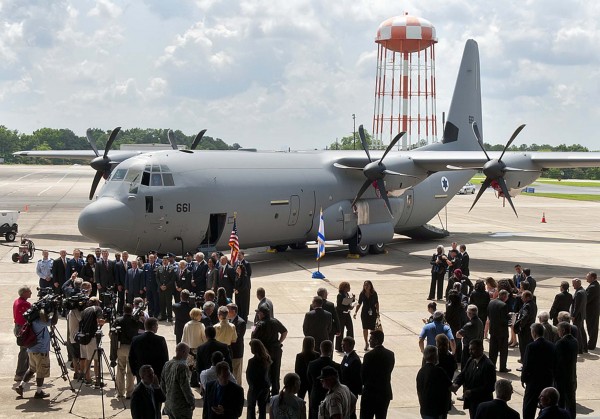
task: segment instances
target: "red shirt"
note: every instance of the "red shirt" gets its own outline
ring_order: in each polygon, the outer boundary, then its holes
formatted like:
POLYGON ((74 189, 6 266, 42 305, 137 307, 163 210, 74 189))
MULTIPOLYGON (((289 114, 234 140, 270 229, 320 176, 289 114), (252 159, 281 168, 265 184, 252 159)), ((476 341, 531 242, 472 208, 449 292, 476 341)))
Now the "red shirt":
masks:
POLYGON ((23 326, 27 322, 23 316, 23 313, 29 309, 32 305, 25 299, 20 297, 14 301, 13 306, 13 313, 14 323, 23 326))

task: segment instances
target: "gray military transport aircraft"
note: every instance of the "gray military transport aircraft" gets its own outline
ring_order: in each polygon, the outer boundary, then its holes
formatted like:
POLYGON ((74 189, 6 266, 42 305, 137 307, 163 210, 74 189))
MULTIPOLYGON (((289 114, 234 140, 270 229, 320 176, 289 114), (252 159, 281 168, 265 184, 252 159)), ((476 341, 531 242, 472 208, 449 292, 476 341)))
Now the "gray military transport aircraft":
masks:
POLYGON ((201 249, 227 249, 235 213, 243 247, 272 246, 279 250, 302 247, 317 237, 320 208, 323 212, 326 240, 344 240, 352 254, 380 253, 395 233, 415 238, 445 237, 449 232, 426 225, 479 169, 487 176, 472 206, 489 186, 507 199, 516 214, 511 198, 539 177, 543 168, 600 166, 600 153, 505 152, 524 126, 518 127, 501 153, 489 153, 483 150, 479 52, 476 41, 468 40, 465 47, 442 141, 407 152, 391 151, 402 133, 395 138, 385 151, 369 151, 363 130, 359 130, 364 151, 316 151, 281 153, 277 152, 168 150, 134 155, 115 166, 96 199, 81 212, 78 223, 80 232, 100 245, 141 254, 154 249, 162 253, 201 249))

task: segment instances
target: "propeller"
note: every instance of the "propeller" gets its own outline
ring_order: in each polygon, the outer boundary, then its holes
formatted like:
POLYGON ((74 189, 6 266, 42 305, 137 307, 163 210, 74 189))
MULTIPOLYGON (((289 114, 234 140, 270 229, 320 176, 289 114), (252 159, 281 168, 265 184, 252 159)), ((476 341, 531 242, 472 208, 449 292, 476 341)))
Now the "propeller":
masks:
POLYGON ((167 134, 168 140, 173 150, 178 150, 177 144, 175 138, 173 131, 170 129, 169 129, 167 134))
POLYGON ((95 142, 91 136, 91 130, 87 130, 87 138, 97 157, 90 162, 90 166, 96 170, 96 173, 94 177, 90 191, 89 197, 90 201, 93 197, 101 178, 108 178, 112 168, 112 162, 108 157, 108 153, 111 148, 114 141, 121 128, 122 127, 116 127, 111 133, 105 147, 104 154, 100 156, 95 142))
POLYGON ((486 177, 469 211, 470 212, 478 201, 486 189, 495 181, 501 189, 503 195, 507 199, 515 214, 518 217, 517 213, 509 193, 504 177, 505 173, 511 171, 522 171, 529 172, 534 170, 514 168, 506 166, 502 159, 506 151, 525 126, 525 124, 520 125, 514 132, 506 144, 499 158, 497 159, 491 159, 483 146, 483 142, 476 121, 473 121, 471 125, 478 144, 484 153, 488 161, 481 167, 463 167, 448 165, 447 168, 453 170, 482 170, 486 177))
POLYGON ((400 173, 387 169, 383 161, 389 152, 406 132, 399 133, 391 142, 380 159, 373 161, 370 154, 363 125, 359 125, 359 135, 362 146, 367 156, 369 163, 363 167, 354 167, 345 165, 338 163, 334 163, 334 167, 346 170, 361 170, 366 177, 365 181, 358 192, 352 203, 353 207, 370 186, 374 184, 377 188, 391 216, 393 217, 391 206, 385 186, 384 179, 386 175, 391 175, 404 176, 416 178, 416 176, 400 173))
POLYGON ((195 138, 191 146, 191 150, 195 150, 199 144, 202 139, 202 138, 207 130, 205 129, 204 129, 200 131, 195 138))

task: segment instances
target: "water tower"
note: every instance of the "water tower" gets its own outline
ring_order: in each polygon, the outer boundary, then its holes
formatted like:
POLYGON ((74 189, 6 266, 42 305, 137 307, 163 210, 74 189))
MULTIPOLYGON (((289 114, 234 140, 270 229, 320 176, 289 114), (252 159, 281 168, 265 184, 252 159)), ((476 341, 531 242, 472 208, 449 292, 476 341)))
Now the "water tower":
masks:
POLYGON ((436 112, 435 47, 437 40, 434 26, 427 20, 413 16, 405 15, 391 18, 382 22, 378 29, 375 41, 378 46, 373 125, 373 148, 383 148, 384 138, 388 143, 400 130, 407 133, 402 139, 401 148, 405 150, 437 141, 436 112))

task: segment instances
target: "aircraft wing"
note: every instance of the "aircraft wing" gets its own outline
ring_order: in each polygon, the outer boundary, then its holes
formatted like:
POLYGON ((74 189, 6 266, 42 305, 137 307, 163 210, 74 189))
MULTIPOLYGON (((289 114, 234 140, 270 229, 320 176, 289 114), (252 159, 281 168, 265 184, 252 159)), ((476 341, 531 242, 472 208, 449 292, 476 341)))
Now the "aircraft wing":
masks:
MULTIPOLYGON (((26 157, 35 157, 59 159, 65 159, 76 160, 87 159, 91 160, 96 158, 96 155, 93 150, 32 150, 28 151, 22 151, 14 152, 12 155, 26 157)), ((112 151, 107 154, 111 162, 118 163, 127 159, 144 153, 144 151, 136 150, 129 151, 112 151)))
MULTIPOLYGON (((507 152, 503 159, 508 166, 525 169, 532 169, 582 167, 600 167, 600 152, 507 152)), ((448 170, 448 166, 471 167, 475 168, 483 166, 487 161, 486 157, 482 152, 476 151, 424 151, 410 153, 410 158, 416 166, 431 172, 444 171, 448 170)), ((499 158, 501 152, 488 152, 490 158, 495 159, 499 158)))
POLYGON ((12 154, 16 156, 31 157, 53 158, 60 159, 92 159, 96 157, 96 156, 93 150, 30 150, 26 151, 21 151, 15 152, 12 154))

